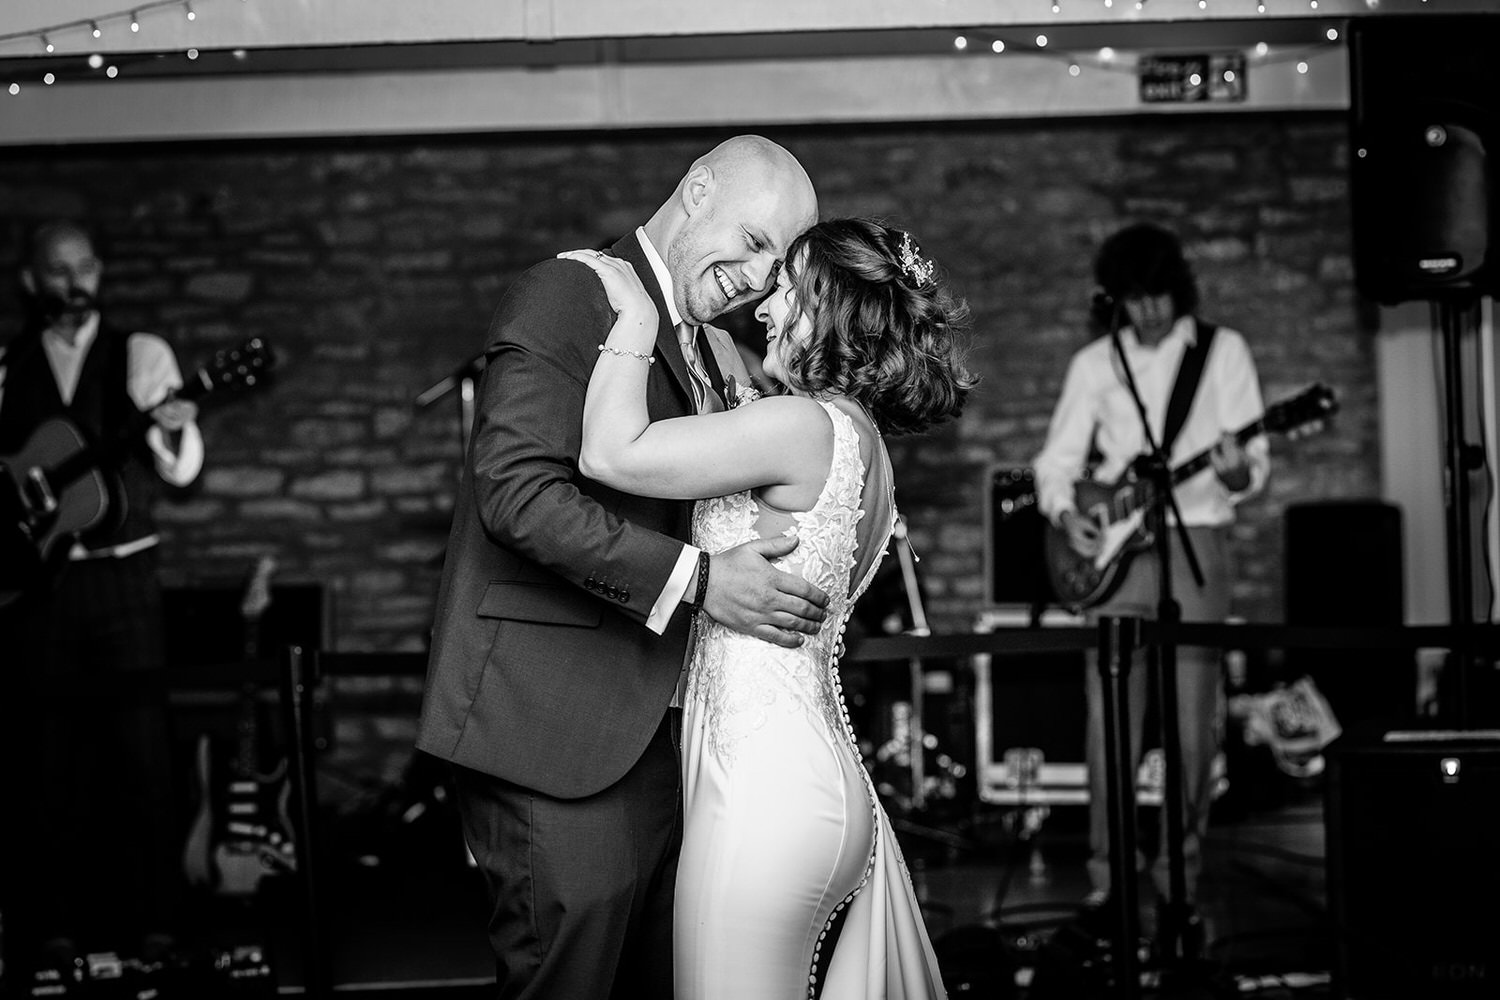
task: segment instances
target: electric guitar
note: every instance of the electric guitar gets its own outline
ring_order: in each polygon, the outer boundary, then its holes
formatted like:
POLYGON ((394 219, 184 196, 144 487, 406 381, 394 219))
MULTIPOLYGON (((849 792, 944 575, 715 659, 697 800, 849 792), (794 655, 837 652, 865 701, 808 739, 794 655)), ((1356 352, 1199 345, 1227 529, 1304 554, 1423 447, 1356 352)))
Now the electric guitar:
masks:
MULTIPOLYGON (((107 440, 93 441, 69 419, 58 417, 40 423, 17 454, 0 457, 0 608, 9 604, 61 567, 73 538, 105 523, 108 517, 122 508, 120 488, 115 476, 106 471, 153 422, 149 411, 137 412, 107 440)), ((257 336, 232 349, 222 350, 171 398, 194 401, 220 390, 255 387, 275 364, 269 345, 257 336)))
MULTIPOLYGON (((211 887, 220 896, 247 897, 255 894, 261 879, 275 871, 294 871, 297 863, 289 810, 291 789, 284 757, 269 772, 261 771, 259 744, 258 689, 252 682, 242 690, 236 725, 237 752, 223 775, 215 771, 211 738, 206 733, 199 736, 196 750, 195 771, 199 807, 192 822, 183 857, 184 872, 190 886, 211 887)), ((274 557, 267 555, 259 560, 249 582, 240 609, 245 631, 244 656, 248 662, 259 658, 260 621, 271 602, 269 581, 277 566, 274 557)))
MULTIPOLYGON (((1080 515, 1092 518, 1101 529, 1101 549, 1095 557, 1082 556, 1073 549, 1066 529, 1049 524, 1044 541, 1044 553, 1049 577, 1059 604, 1073 610, 1095 606, 1108 598, 1123 581, 1123 569, 1132 555, 1153 543, 1152 533, 1143 524, 1152 505, 1160 500, 1150 480, 1138 478, 1131 471, 1112 484, 1080 479, 1074 484, 1076 508, 1080 515)), ((1240 445, 1263 433, 1301 434, 1316 431, 1339 407, 1333 390, 1319 383, 1291 398, 1272 405, 1261 418, 1235 432, 1234 437, 1240 445)), ((1170 470, 1173 487, 1210 466, 1212 449, 1208 448, 1170 470)))

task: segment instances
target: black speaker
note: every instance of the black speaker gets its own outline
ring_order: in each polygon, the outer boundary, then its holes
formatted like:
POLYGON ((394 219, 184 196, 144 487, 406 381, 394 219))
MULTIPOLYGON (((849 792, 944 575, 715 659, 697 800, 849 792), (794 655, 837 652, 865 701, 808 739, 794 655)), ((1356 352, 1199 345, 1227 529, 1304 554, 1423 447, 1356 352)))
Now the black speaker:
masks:
POLYGON ((181 667, 234 663, 244 659, 248 648, 253 646, 264 658, 276 658, 285 646, 295 644, 309 651, 323 649, 327 622, 323 586, 316 583, 271 584, 269 604, 255 624, 248 623, 241 612, 244 586, 163 587, 163 604, 166 627, 165 659, 168 666, 181 667))
POLYGON ((1472 1000, 1500 996, 1500 866, 1494 856, 1500 833, 1494 803, 1500 800, 1500 736, 1493 731, 1464 733, 1389 732, 1367 725, 1348 731, 1328 748, 1325 814, 1329 899, 1335 934, 1335 995, 1350 1000, 1472 1000))
POLYGON ((1038 607, 1054 603, 1056 599, 1046 568, 1044 541, 1047 523, 1038 510, 1032 469, 1020 467, 998 467, 990 470, 987 483, 986 521, 988 544, 987 595, 991 604, 1017 604, 1038 607))
MULTIPOLYGON (((1404 591, 1401 512, 1397 506, 1380 500, 1332 500, 1289 505, 1285 512, 1285 617, 1288 624, 1319 626, 1395 626, 1404 623, 1404 591)), ((1353 649, 1349 650, 1291 649, 1284 654, 1289 676, 1310 675, 1328 700, 1341 725, 1371 719, 1394 722, 1410 719, 1416 712, 1416 675, 1414 654, 1408 650, 1353 649)))
POLYGON ((1420 299, 1469 298, 1500 291, 1500 196, 1495 192, 1500 160, 1500 62, 1493 57, 1500 40, 1500 16, 1367 17, 1350 21, 1352 139, 1350 164, 1356 285, 1365 297, 1387 304, 1420 299))

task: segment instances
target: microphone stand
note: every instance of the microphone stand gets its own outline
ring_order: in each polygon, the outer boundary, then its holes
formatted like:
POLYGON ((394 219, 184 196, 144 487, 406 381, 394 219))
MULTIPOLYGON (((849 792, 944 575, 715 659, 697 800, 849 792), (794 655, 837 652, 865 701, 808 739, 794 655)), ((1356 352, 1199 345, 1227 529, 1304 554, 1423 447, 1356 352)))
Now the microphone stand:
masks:
POLYGON ((413 403, 419 408, 426 408, 456 389, 459 408, 462 454, 467 455, 470 435, 473 424, 476 382, 485 367, 486 355, 482 352, 468 359, 447 375, 418 394, 413 403))
POLYGON ((1151 428, 1147 411, 1126 356, 1120 333, 1123 305, 1114 301, 1108 332, 1123 373, 1123 379, 1135 405, 1147 450, 1134 462, 1137 475, 1145 475, 1154 485, 1146 515, 1158 559, 1158 594, 1157 617, 1163 632, 1148 652, 1148 668, 1155 674, 1162 733, 1164 766, 1163 815, 1166 824, 1169 873, 1169 896, 1158 932, 1162 955, 1167 963, 1190 957, 1179 953, 1187 915, 1181 749, 1177 691, 1175 626, 1181 621, 1181 609, 1173 594, 1171 566, 1171 543, 1167 522, 1168 507, 1175 519, 1180 545, 1194 580, 1201 589, 1205 579, 1173 493, 1169 457, 1164 453, 1151 428))

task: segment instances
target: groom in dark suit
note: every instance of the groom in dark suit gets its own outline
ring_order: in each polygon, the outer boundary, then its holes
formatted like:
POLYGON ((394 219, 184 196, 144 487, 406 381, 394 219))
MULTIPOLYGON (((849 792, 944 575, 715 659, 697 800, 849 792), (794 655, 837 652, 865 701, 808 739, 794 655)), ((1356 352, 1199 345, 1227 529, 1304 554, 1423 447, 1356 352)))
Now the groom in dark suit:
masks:
MULTIPOLYGON (((623 495, 581 476, 577 467, 586 384, 615 316, 592 270, 573 261, 551 260, 532 267, 509 289, 492 322, 473 430, 442 577, 418 746, 454 764, 454 784, 470 849, 486 877, 493 909, 488 925, 502 998, 671 997, 671 902, 681 835, 678 687, 693 606, 734 629, 789 647, 817 629, 827 596, 768 562, 792 550, 795 540, 762 540, 707 557, 689 544, 691 504, 623 495)), ((661 321, 648 382, 648 408, 653 421, 724 408, 724 365, 745 385, 745 373, 726 334, 704 324, 770 288, 790 241, 817 219, 816 197, 806 173, 786 149, 757 136, 739 136, 701 156, 646 225, 617 242, 609 252, 632 263, 656 302, 661 321)))

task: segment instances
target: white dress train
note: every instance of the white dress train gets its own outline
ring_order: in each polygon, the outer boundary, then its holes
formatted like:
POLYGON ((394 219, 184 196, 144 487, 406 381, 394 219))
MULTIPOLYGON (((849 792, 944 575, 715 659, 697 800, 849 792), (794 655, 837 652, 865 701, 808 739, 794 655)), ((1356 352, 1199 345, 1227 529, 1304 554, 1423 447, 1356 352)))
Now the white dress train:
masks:
POLYGON ((694 511, 694 542, 712 553, 758 537, 795 532, 800 544, 779 567, 803 576, 829 594, 828 615, 820 632, 792 651, 742 635, 700 616, 684 705, 684 839, 676 883, 674 965, 677 1000, 774 1000, 818 996, 832 1000, 923 1000, 945 996, 934 954, 900 850, 857 750, 837 674, 843 631, 855 601, 869 583, 889 540, 895 514, 883 445, 876 439, 882 490, 866 495, 866 477, 853 418, 835 403, 825 402, 836 442, 830 472, 815 506, 807 512, 778 512, 746 492, 700 502, 694 511))

